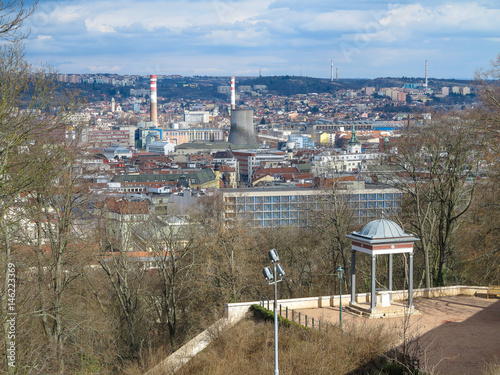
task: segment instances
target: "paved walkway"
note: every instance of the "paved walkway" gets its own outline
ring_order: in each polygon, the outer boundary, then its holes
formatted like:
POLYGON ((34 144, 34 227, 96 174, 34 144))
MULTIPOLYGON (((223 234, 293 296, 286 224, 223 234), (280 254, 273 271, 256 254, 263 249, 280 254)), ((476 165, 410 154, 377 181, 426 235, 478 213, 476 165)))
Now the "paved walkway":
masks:
MULTIPOLYGON (((494 362, 500 364, 500 300, 475 297, 467 297, 457 296, 429 299, 417 299, 413 302, 420 315, 411 316, 405 336, 412 339, 418 345, 418 356, 423 367, 443 375, 452 374, 476 375, 482 373, 486 363, 494 362)), ((343 324, 347 330, 351 324, 383 324, 387 330, 396 330, 402 338, 404 318, 370 319, 352 315, 343 311, 343 324)), ((326 307, 322 308, 296 310, 296 322, 297 312, 301 311, 302 325, 307 314, 310 326, 313 317, 316 325, 318 320, 335 324, 339 322, 339 307, 326 307)))

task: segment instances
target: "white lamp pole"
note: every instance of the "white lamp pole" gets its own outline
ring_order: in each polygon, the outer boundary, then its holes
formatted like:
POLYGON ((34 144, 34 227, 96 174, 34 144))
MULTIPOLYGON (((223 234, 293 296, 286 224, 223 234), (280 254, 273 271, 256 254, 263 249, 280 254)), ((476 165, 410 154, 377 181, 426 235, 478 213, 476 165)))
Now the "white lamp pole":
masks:
POLYGON ((339 310, 339 322, 340 328, 342 331, 342 284, 344 271, 341 266, 342 265, 339 265, 336 271, 338 279, 339 279, 340 291, 339 310))
POLYGON ((279 257, 276 250, 274 249, 267 252, 273 266, 273 270, 269 267, 265 267, 262 272, 267 281, 269 285, 274 285, 274 320, 275 342, 275 369, 274 374, 279 375, 278 356, 278 321, 277 298, 277 283, 282 281, 283 277, 285 273, 282 267, 279 263, 279 257))

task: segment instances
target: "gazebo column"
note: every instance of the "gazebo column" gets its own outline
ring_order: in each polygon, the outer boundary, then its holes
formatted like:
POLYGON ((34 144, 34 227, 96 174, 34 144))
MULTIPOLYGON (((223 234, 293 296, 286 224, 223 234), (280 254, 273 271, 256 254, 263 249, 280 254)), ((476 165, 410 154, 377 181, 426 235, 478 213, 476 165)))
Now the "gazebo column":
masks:
POLYGON ((413 252, 411 252, 409 258, 409 272, 408 279, 409 277, 408 284, 408 306, 409 308, 413 308, 413 252))
POLYGON ((351 251, 351 300, 350 305, 356 304, 356 269, 355 265, 356 257, 356 251, 352 250, 351 251))
MULTIPOLYGON (((388 254, 388 289, 389 291, 392 292, 393 288, 393 254, 391 253, 392 254, 388 254)), ((392 302, 392 293, 391 293, 390 294, 390 299, 392 302)))
POLYGON ((375 311, 376 293, 376 280, 375 276, 376 268, 376 255, 372 254, 371 257, 371 296, 370 300, 371 306, 370 308, 372 313, 375 311))

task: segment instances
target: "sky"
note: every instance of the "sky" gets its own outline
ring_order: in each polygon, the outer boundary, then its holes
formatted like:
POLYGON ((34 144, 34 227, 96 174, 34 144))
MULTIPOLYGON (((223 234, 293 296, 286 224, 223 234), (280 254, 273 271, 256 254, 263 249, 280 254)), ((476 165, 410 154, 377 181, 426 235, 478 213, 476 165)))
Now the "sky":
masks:
POLYGON ((387 1, 377 0, 173 0, 120 1, 98 0, 39 0, 36 12, 24 25, 32 32, 25 42, 27 59, 33 63, 47 63, 62 73, 166 74, 223 76, 290 75, 330 78, 332 60, 335 74, 338 67, 340 78, 424 77, 426 59, 430 78, 471 79, 477 69, 487 69, 500 52, 500 0, 423 0, 419 2, 404 0, 387 1))

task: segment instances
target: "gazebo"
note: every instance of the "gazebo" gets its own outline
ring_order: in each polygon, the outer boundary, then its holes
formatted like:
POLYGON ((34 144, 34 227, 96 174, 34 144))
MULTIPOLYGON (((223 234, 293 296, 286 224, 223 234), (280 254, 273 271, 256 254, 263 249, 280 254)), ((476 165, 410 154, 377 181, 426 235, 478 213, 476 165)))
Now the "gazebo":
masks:
POLYGON ((347 236, 351 241, 352 245, 351 250, 351 297, 350 306, 353 307, 357 305, 356 298, 356 253, 361 252, 371 255, 371 286, 369 316, 375 316, 377 305, 386 307, 391 305, 391 297, 389 292, 392 290, 393 254, 409 253, 408 292, 408 307, 413 310, 413 246, 414 242, 420 240, 413 235, 405 233, 401 227, 393 221, 382 219, 369 222, 360 232, 353 232, 347 236), (388 287, 386 292, 379 293, 379 301, 377 301, 375 274, 376 272, 376 258, 383 255, 388 255, 388 287))

